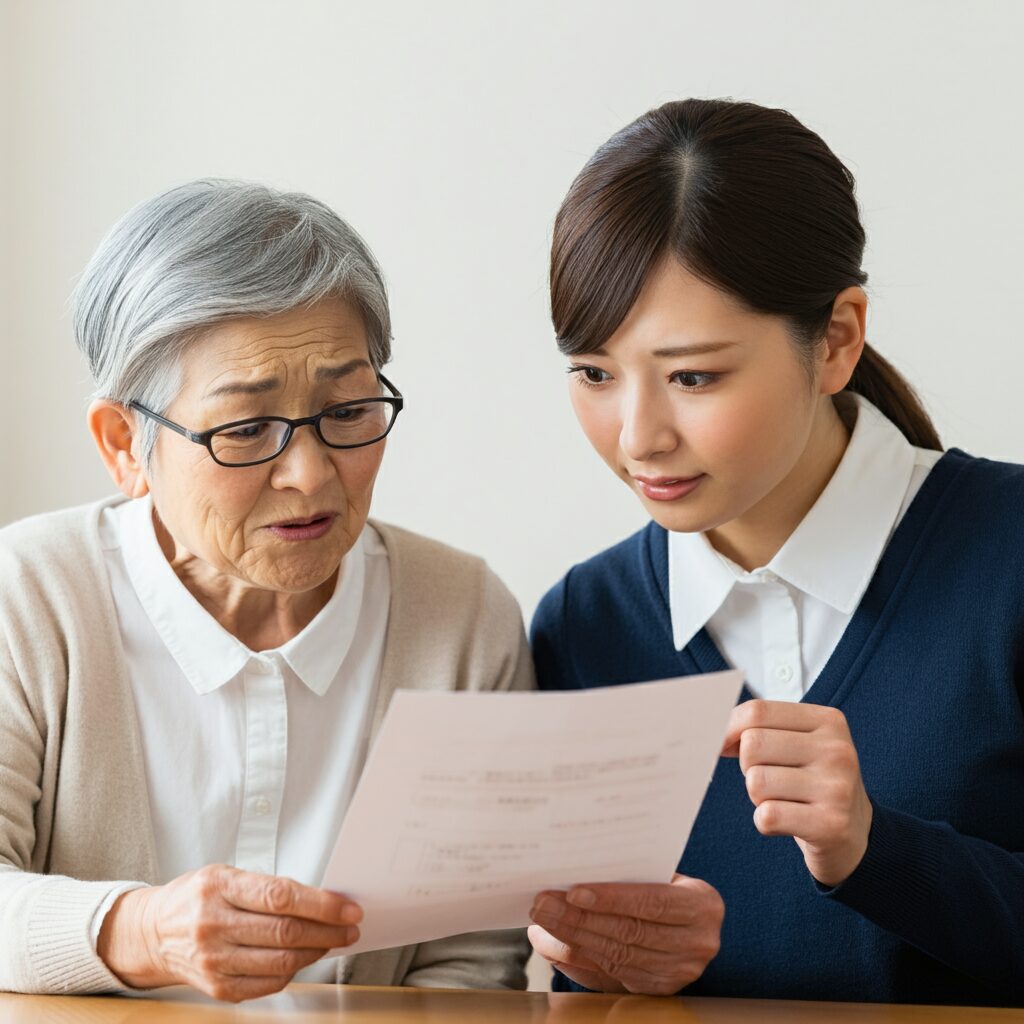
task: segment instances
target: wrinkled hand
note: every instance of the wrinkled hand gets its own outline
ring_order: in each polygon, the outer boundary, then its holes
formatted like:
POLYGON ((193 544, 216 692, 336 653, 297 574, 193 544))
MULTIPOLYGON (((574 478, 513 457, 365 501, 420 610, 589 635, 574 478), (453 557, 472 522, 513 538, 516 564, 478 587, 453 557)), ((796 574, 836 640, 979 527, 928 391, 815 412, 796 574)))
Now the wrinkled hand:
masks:
POLYGON ((764 836, 794 836, 812 876, 824 885, 834 887, 847 878, 861 862, 866 851, 872 819, 872 807, 861 778, 859 761, 844 714, 833 707, 752 699, 734 708, 721 754, 739 758, 748 794, 755 806, 754 824, 764 836))
POLYGON ((112 972, 129 986, 139 988, 185 983, 218 999, 237 1002, 282 990, 299 970, 315 962, 331 948, 353 944, 359 934, 355 924, 363 918, 360 907, 342 895, 308 887, 286 878, 257 874, 217 864, 181 876, 165 885, 126 892, 115 902, 102 924, 97 951, 112 972))
POLYGON ((607 883, 577 886, 566 892, 548 891, 537 894, 530 916, 535 923, 527 930, 534 949, 567 977, 594 991, 671 995, 698 978, 718 951, 725 904, 716 890, 702 880, 676 875, 670 884, 607 883))

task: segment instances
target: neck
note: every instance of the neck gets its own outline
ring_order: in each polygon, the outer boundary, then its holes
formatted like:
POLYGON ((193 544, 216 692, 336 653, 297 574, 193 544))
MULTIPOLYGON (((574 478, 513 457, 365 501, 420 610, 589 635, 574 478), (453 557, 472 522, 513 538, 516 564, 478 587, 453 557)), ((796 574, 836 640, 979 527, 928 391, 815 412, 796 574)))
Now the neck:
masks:
POLYGON ((842 459, 849 441, 850 431, 841 418, 830 398, 821 404, 804 450, 795 467, 767 496, 741 516, 706 533, 707 538, 715 549, 749 572, 768 564, 785 543, 819 498, 842 459))
POLYGON ((337 570, 323 583, 309 591, 295 594, 261 589, 231 576, 224 575, 179 545, 154 513, 154 526, 162 551, 178 577, 196 600, 230 633, 252 651, 270 650, 279 647, 300 633, 316 616, 333 594, 337 578, 337 570))

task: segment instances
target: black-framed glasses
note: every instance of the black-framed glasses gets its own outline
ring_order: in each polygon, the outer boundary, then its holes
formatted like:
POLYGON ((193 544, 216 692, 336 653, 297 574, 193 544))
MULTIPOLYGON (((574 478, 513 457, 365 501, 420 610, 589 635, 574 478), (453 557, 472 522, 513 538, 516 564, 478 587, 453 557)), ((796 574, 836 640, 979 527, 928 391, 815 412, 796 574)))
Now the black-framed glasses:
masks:
POLYGON ((378 442, 388 434, 404 404, 404 396, 382 375, 377 376, 392 395, 352 400, 332 405, 315 415, 298 419, 272 416, 251 418, 223 424, 202 432, 195 432, 160 415, 134 401, 129 401, 129 407, 196 443, 206 447, 214 461, 223 466, 234 468, 257 465, 274 459, 287 447, 296 428, 306 425, 312 426, 323 443, 335 449, 358 448, 378 442))

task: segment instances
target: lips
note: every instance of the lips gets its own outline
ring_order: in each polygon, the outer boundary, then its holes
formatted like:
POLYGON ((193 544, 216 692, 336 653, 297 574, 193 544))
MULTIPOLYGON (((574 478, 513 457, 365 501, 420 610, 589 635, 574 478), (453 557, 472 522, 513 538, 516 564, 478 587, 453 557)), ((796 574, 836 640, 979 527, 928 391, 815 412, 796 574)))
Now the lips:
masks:
POLYGON ((283 521, 270 525, 266 528, 280 539, 291 541, 297 541, 316 540, 325 535, 332 529, 334 522, 338 517, 336 513, 326 512, 317 515, 283 521))
POLYGON ((645 497, 655 501, 676 501, 686 496, 699 486, 705 478, 704 473, 691 477, 670 477, 666 476, 658 477, 633 476, 636 486, 645 497))
POLYGON ((323 512, 309 517, 277 522, 271 525, 272 528, 277 528, 298 527, 307 526, 324 519, 332 517, 333 513, 327 512, 323 512))

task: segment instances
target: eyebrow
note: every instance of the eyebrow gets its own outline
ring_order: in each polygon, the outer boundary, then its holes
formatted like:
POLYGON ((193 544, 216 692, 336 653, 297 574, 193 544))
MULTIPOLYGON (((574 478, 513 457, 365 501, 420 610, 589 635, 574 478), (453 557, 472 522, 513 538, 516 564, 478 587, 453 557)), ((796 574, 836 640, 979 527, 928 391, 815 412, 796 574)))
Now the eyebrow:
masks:
MULTIPOLYGON (((227 382, 206 393, 204 399, 229 395, 252 395, 266 393, 278 389, 281 385, 280 378, 274 377, 252 382, 227 382)), ((315 376, 315 381, 322 382, 337 380, 345 377, 362 368, 373 368, 366 359, 358 358, 339 365, 318 367, 315 376)))
MULTIPOLYGON (((722 351, 739 343, 731 341, 722 341, 720 342, 710 342, 656 349, 652 353, 655 357, 664 358, 674 358, 707 354, 722 351)), ((609 352, 601 347, 594 350, 592 354, 607 357, 609 352)))

